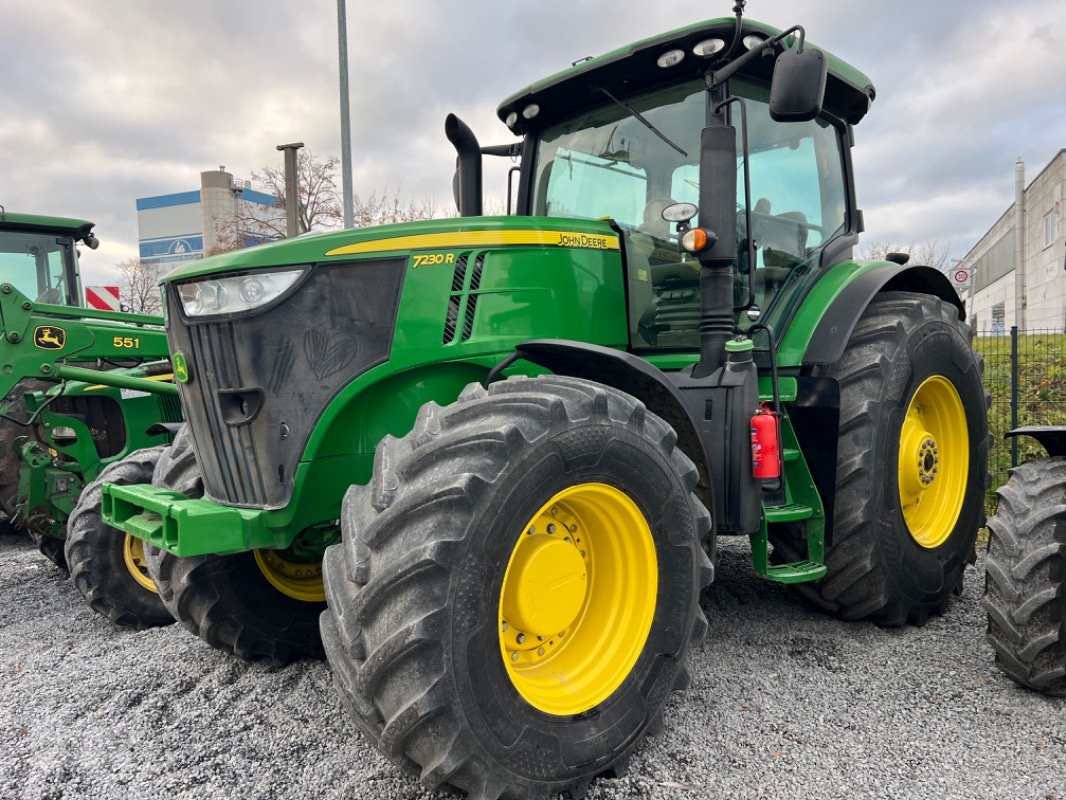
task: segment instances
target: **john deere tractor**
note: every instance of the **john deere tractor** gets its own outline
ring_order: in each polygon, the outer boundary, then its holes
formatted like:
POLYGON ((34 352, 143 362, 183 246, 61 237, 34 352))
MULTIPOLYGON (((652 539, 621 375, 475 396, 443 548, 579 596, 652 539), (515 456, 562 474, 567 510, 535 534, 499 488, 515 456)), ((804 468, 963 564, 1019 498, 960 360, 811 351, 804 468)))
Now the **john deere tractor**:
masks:
POLYGON ((1008 482, 997 490, 997 512, 989 521, 990 540, 986 568, 986 587, 983 603, 987 611, 988 639, 994 650, 997 667, 1022 686, 1056 696, 1066 696, 1066 426, 1028 426, 1007 433, 1010 437, 1030 436, 1047 450, 1047 457, 1030 459, 1012 470, 1008 482))
POLYGON ((104 486, 104 518, 148 543, 148 567, 169 610, 210 643, 243 656, 281 660, 326 652, 349 710, 369 740, 430 787, 447 783, 477 798, 524 798, 579 791, 597 774, 618 771, 642 735, 659 727, 670 692, 686 687, 685 652, 708 628, 698 598, 711 579, 718 536, 749 536, 755 570, 844 618, 916 625, 945 610, 971 560, 982 515, 987 435, 981 378, 961 303, 943 275, 924 265, 852 259, 862 225, 852 170, 853 127, 867 112, 875 92, 867 76, 807 42, 798 25, 784 31, 741 17, 712 20, 639 41, 531 85, 501 103, 498 116, 519 141, 482 148, 468 127, 450 115, 445 131, 459 153, 455 186, 461 217, 313 236, 186 265, 164 279, 169 338, 188 426, 158 464, 152 486, 104 486), (519 158, 510 216, 481 216, 481 159, 485 155, 519 158))
POLYGON ((0 209, 0 399, 0 504, 9 528, 25 528, 44 554, 63 569, 69 566, 73 580, 92 607, 122 624, 140 627, 173 621, 160 602, 144 566, 140 541, 105 526, 99 520, 99 486, 92 483, 103 474, 113 481, 150 480, 153 466, 135 467, 173 438, 168 430, 155 424, 181 422, 180 407, 172 383, 161 317, 84 309, 77 259, 77 244, 94 248, 98 244, 89 221, 10 213, 0 209), (71 514, 87 482, 96 508, 71 520, 71 514))

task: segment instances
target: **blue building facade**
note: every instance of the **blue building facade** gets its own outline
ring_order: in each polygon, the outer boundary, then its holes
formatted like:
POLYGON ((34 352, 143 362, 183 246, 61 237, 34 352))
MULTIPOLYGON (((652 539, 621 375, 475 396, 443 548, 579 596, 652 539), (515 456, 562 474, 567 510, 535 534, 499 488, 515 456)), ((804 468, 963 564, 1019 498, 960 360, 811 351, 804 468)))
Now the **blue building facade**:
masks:
POLYGON ((232 175, 223 170, 201 173, 201 189, 136 199, 139 240, 139 258, 146 263, 171 264, 201 258, 215 250, 225 239, 231 248, 235 239, 240 246, 250 246, 268 239, 261 231, 244 230, 240 221, 266 215, 272 216, 277 214, 279 200, 273 196, 234 184, 232 175))

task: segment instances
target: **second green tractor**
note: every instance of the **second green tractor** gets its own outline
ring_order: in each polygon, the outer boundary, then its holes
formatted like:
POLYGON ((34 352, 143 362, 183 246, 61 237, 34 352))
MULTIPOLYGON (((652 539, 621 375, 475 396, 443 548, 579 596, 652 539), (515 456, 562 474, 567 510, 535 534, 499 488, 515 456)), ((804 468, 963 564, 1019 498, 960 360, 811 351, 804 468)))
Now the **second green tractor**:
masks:
POLYGON ((46 557, 71 573, 72 580, 94 610, 125 626, 140 628, 174 621, 159 599, 144 562, 142 541, 103 525, 99 512, 101 482, 141 482, 152 479, 151 462, 172 439, 167 423, 176 428, 182 416, 171 373, 161 317, 84 308, 77 248, 98 246, 92 223, 81 219, 13 213, 0 206, 0 507, 6 528, 26 531, 46 557))
POLYGON ((852 167, 853 128, 866 114, 875 92, 866 75, 808 42, 798 25, 782 31, 737 15, 660 34, 579 64, 517 92, 498 107, 513 142, 484 148, 454 115, 445 128, 458 153, 455 187, 461 217, 311 236, 184 265, 163 281, 168 335, 188 425, 159 462, 151 484, 102 487, 107 522, 146 542, 148 567, 170 612, 219 649, 275 661, 327 654, 346 704, 369 741, 429 786, 448 784, 478 798, 578 795, 599 773, 618 773, 642 735, 659 727, 671 692, 686 687, 685 653, 708 629, 699 594, 711 581, 718 537, 749 537, 755 571, 845 618, 901 626, 944 612, 973 557, 986 480, 987 430, 980 370, 960 300, 942 274, 927 266, 853 258, 863 224, 852 167), (482 156, 517 158, 508 216, 482 216, 482 156))

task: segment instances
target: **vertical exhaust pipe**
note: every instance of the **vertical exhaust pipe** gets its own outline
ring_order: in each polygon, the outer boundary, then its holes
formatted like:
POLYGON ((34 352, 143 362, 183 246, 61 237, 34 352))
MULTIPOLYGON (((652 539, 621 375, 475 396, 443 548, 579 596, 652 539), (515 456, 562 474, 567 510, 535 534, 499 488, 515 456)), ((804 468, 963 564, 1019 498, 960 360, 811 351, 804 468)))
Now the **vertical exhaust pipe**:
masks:
POLYGON ((482 159, 480 147, 472 130, 454 114, 448 114, 445 123, 445 134, 457 151, 457 167, 452 186, 460 216, 482 216, 482 159))

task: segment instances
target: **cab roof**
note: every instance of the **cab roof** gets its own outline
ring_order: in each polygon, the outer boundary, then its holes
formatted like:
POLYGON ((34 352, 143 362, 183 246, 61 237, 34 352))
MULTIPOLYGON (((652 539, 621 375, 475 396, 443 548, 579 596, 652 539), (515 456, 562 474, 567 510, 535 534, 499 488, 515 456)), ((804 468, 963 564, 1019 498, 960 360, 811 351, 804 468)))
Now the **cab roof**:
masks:
MULTIPOLYGON (((659 86, 673 84, 702 77, 711 62, 692 53, 693 45, 705 39, 716 37, 731 42, 736 24, 735 18, 724 17, 693 24, 635 42, 602 55, 576 64, 570 68, 532 84, 503 101, 498 109, 498 117, 505 122, 510 112, 517 112, 518 120, 510 129, 519 136, 532 127, 541 127, 590 107, 607 102, 600 90, 601 86, 617 96, 627 96, 659 86), (664 51, 681 48, 686 55, 679 65, 663 69, 655 61, 664 51), (531 122, 523 118, 521 111, 534 102, 541 110, 531 122)), ((856 68, 824 50, 828 63, 828 75, 824 106, 830 112, 853 124, 860 122, 876 95, 871 79, 856 68)), ((756 59, 743 70, 742 75, 768 82, 772 72, 774 58, 767 57, 756 59)), ((746 18, 742 22, 741 37, 751 34, 770 36, 780 33, 780 29, 746 18)), ((816 47, 807 40, 804 47, 816 47)))
POLYGON ((80 240, 85 238, 92 230, 94 223, 83 219, 14 213, 0 210, 0 230, 15 230, 62 235, 68 235, 80 240))

